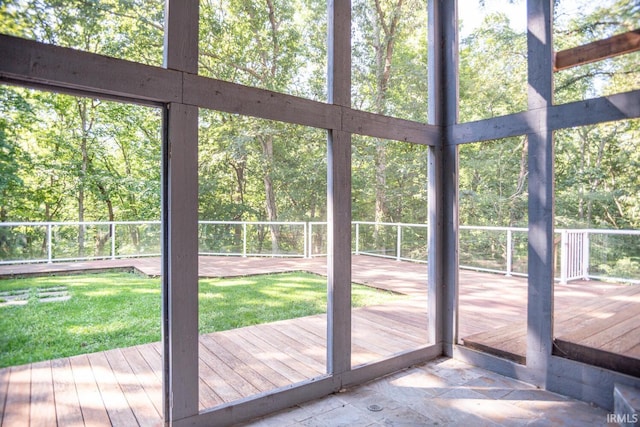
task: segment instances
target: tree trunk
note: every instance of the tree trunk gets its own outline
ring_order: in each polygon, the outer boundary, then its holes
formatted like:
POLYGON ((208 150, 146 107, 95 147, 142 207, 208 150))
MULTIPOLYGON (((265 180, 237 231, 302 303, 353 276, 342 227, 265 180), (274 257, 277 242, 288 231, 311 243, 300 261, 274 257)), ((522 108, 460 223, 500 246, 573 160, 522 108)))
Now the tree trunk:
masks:
MULTIPOLYGON (((106 188, 100 183, 97 184, 98 189, 104 200, 107 207, 108 213, 108 221, 111 222, 115 220, 113 205, 112 201, 106 188)), ((97 249, 97 253, 101 254, 104 247, 110 238, 114 238, 116 237, 111 235, 112 227, 109 227, 109 231, 104 235, 99 238, 96 243, 97 249)))
MULTIPOLYGON (((272 222, 277 221, 277 212, 275 196, 273 186, 272 175, 274 159, 273 150, 273 137, 269 135, 259 137, 261 143, 263 156, 263 181, 265 189, 265 205, 268 221, 272 222)), ((279 253, 279 243, 280 237, 278 228, 274 225, 270 225, 270 229, 272 248, 272 253, 279 253)))
POLYGON ((514 226, 521 212, 520 207, 515 203, 518 196, 520 196, 526 190, 526 181, 528 174, 528 167, 527 163, 528 159, 528 137, 524 135, 520 152, 520 162, 519 171, 516 183, 516 191, 509 197, 512 201, 510 212, 509 226, 514 226))
MULTIPOLYGON (((397 32, 402 10, 403 0, 399 0, 393 5, 388 19, 383 10, 379 0, 375 0, 377 23, 374 27, 375 36, 374 47, 376 55, 376 94, 374 102, 375 113, 386 114, 386 101, 391 72, 391 66, 397 32)), ((388 219, 388 211, 386 191, 386 170, 387 166, 386 157, 386 147, 383 141, 377 139, 375 155, 375 223, 382 222, 388 219)), ((374 231, 374 241, 377 249, 384 250, 379 228, 376 224, 374 231)))
MULTIPOLYGON (((77 199, 78 201, 78 222, 82 223, 84 220, 85 208, 84 204, 85 200, 85 185, 88 160, 87 144, 88 134, 87 105, 85 99, 80 99, 77 101, 78 111, 80 116, 81 122, 80 149, 81 153, 81 163, 80 168, 77 199)), ((78 256, 83 257, 85 253, 85 227, 83 224, 79 224, 78 229, 78 256)))

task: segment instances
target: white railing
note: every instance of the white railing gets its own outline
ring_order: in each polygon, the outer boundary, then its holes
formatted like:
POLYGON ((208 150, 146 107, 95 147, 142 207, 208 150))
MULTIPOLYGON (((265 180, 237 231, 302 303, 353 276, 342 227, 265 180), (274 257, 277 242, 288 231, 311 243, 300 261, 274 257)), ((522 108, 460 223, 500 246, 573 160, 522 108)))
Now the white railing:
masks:
MULTIPOLYGON (((160 221, 115 221, 111 222, 22 222, 0 223, 0 264, 34 263, 153 256, 160 256, 160 221)), ((258 222, 236 221, 199 221, 199 254, 206 255, 289 257, 310 257, 327 256, 327 222, 258 222)), ((579 279, 604 279, 640 283, 640 230, 557 229, 555 242, 556 280, 563 282, 579 279)), ((460 226, 460 268, 510 275, 527 276, 527 229, 512 227, 460 226)), ((352 247, 355 254, 427 263, 427 224, 383 223, 353 221, 352 226, 352 247)))
POLYGON ((98 259, 113 259, 131 257, 160 256, 160 221, 92 221, 90 222, 8 222, 0 223, 0 264, 39 263, 43 262, 93 260, 98 259), (118 243, 118 233, 132 227, 136 229, 129 242, 123 236, 118 243), (146 236, 141 240, 139 235, 141 231, 147 233, 150 228, 152 236, 146 236), (12 257, 12 253, 23 256, 18 258, 12 257), (18 229, 12 233, 6 229, 18 229), (37 248, 37 242, 41 242, 37 248), (92 254, 86 255, 86 251, 92 254))
POLYGON ((365 255, 391 258, 401 261, 401 260, 427 263, 427 246, 428 240, 427 236, 428 228, 428 224, 417 224, 356 221, 351 223, 354 228, 354 236, 355 240, 352 247, 356 255, 365 255), (414 235, 414 239, 409 239, 404 233, 410 232, 414 235))

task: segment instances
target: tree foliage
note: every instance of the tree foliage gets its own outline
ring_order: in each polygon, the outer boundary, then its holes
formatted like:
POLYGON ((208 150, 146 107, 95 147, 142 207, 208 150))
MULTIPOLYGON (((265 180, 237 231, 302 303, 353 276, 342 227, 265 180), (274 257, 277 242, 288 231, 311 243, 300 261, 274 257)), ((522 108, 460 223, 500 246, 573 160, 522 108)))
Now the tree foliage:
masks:
MULTIPOLYGON (((3 86, 0 90, 0 221, 145 220, 159 218, 161 122, 160 112, 152 108, 3 86)), ((326 219, 326 131, 219 112, 201 110, 199 139, 200 219, 209 220, 321 221, 326 219)), ((199 74, 317 100, 326 101, 326 4, 310 0, 201 0, 199 74)), ((640 184, 638 176, 640 133, 638 119, 556 131, 556 208, 558 225, 576 227, 640 228, 640 184)), ((353 1, 352 107, 424 122, 427 116, 427 25, 425 2, 410 0, 357 0, 353 1)), ((162 63, 163 2, 134 0, 28 0, 0 3, 0 32, 155 65, 162 63)), ((472 121, 526 110, 526 35, 511 27, 508 16, 498 13, 488 16, 483 25, 460 42, 460 121, 472 121)), ((427 152, 424 146, 353 136, 353 218, 359 220, 423 223, 427 221, 427 152)), ((464 146, 460 150, 460 219, 462 224, 527 225, 527 137, 522 136, 464 146)), ((639 88, 640 79, 637 53, 557 73, 555 84, 556 104, 639 88)), ((562 50, 639 26, 639 12, 633 1, 619 0, 605 7, 592 7, 586 15, 556 18, 555 47, 562 50)), ((278 245, 277 228, 269 230, 278 245)))

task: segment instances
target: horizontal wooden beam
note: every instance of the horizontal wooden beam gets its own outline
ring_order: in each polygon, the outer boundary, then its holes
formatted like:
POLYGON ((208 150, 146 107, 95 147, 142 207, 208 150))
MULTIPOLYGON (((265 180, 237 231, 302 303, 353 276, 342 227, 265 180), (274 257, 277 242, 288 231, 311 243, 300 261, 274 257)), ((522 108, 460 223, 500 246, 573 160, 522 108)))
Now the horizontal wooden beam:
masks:
POLYGON ((329 104, 285 94, 199 76, 192 74, 128 61, 0 34, 0 81, 78 95, 86 95, 133 102, 148 102, 164 104, 175 102, 211 109, 325 129, 332 129, 392 140, 431 145, 439 144, 441 132, 438 127, 416 122, 354 110, 348 107, 329 104))
POLYGON ((425 124, 391 117, 358 110, 354 110, 345 108, 343 113, 342 122, 342 130, 353 133, 368 136, 398 141, 434 146, 439 146, 441 143, 441 128, 438 126, 425 124))
POLYGON ((184 75, 184 103, 215 110, 325 129, 339 130, 369 136, 405 142, 430 145, 439 144, 441 134, 438 127, 412 121, 355 110, 346 107, 314 101, 290 95, 189 74, 184 75))
POLYGON ((245 115, 326 129, 334 129, 341 127, 341 107, 266 90, 189 74, 184 75, 184 103, 214 110, 245 115))
POLYGON ((455 145, 498 139, 527 134, 543 130, 545 126, 553 130, 594 124, 611 121, 628 119, 640 117, 640 89, 629 92, 553 106, 547 109, 532 110, 478 121, 453 125, 447 128, 450 144, 455 145))
POLYGON ((640 29, 635 30, 620 34, 580 46, 561 51, 555 53, 554 66, 554 71, 558 71, 577 66, 606 59, 612 57, 640 50, 640 29))
POLYGON ((67 89, 97 94, 165 103, 181 101, 182 77, 180 72, 75 50, 4 35, 0 35, 0 78, 27 84, 37 84, 42 87, 49 86, 60 89, 67 89))

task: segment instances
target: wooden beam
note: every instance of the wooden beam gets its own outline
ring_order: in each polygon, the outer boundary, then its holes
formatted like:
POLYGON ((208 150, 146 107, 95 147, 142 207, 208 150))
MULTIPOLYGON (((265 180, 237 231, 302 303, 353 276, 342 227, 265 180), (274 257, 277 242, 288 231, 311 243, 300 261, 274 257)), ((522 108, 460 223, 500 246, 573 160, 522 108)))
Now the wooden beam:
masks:
POLYGON ((327 39, 328 49, 328 68, 327 75, 328 97, 328 103, 350 108, 351 106, 351 1, 337 0, 327 0, 328 14, 328 35, 327 39))
POLYGON ((199 4, 198 0, 167 0, 165 4, 165 16, 167 21, 164 34, 164 67, 197 75, 199 54, 198 43, 199 15, 199 4))
POLYGON ((342 116, 342 130, 352 133, 391 140, 433 146, 439 145, 441 141, 441 127, 436 125, 424 124, 363 111, 344 108, 342 116))
POLYGON ((164 393, 165 421, 173 421, 192 416, 198 413, 198 239, 198 111, 196 107, 176 103, 168 105, 165 120, 167 128, 163 159, 163 210, 162 214, 163 234, 163 273, 163 339, 164 393))
MULTIPOLYGON (((429 343, 441 346, 444 354, 451 356, 457 333, 458 249, 458 147, 447 143, 446 135, 442 135, 436 145, 429 148, 428 159, 428 207, 429 211, 428 274, 428 321, 429 343)), ((428 88, 429 94, 428 123, 443 129, 456 124, 458 119, 458 42, 457 1, 430 0, 428 4, 429 34, 429 77, 428 88)))
POLYGON ((341 107, 258 88, 251 87, 195 75, 184 74, 184 103, 214 110, 232 113, 326 129, 341 128, 341 107))
MULTIPOLYGON (((164 121, 162 219, 163 241, 162 259, 163 305, 162 321, 163 343, 163 417, 166 425, 178 420, 196 416, 199 411, 199 359, 198 306, 198 107, 179 103, 170 103, 166 106, 164 121)), ((166 0, 165 8, 164 66, 180 73, 181 95, 183 90, 182 77, 187 73, 196 73, 198 60, 198 0, 166 0)))
POLYGON ((606 59, 612 57, 630 53, 640 50, 640 29, 636 29, 631 31, 569 49, 561 51, 555 53, 554 64, 554 71, 558 71, 606 59))
MULTIPOLYGON (((553 131, 549 129, 547 114, 538 117, 537 130, 528 135, 529 146, 528 155, 528 230, 528 273, 527 335, 526 366, 532 371, 536 385, 545 388, 548 381, 549 358, 551 358, 553 337, 553 302, 554 268, 553 249, 554 227, 554 154, 553 131)), ((553 0, 527 0, 528 84, 528 109, 546 111, 553 105, 552 34, 553 0)))
POLYGON ((468 122, 447 127, 447 144, 462 144, 504 138, 538 132, 545 127, 554 130, 579 126, 583 126, 612 121, 636 118, 640 117, 640 89, 628 92, 552 106, 473 122, 468 122))
MULTIPOLYGON (((351 152, 351 134, 334 128, 328 130, 327 157, 327 220, 328 224, 327 271, 327 373, 334 375, 340 375, 351 370, 351 214, 351 152)), ((343 108, 349 108, 351 101, 351 1, 328 0, 328 86, 329 102, 343 108)))
POLYGON ((55 90, 59 88, 98 94, 102 94, 135 100, 146 100, 163 103, 180 101, 182 94, 182 76, 179 72, 95 54, 0 34, 0 78, 23 84, 37 84, 55 90))

